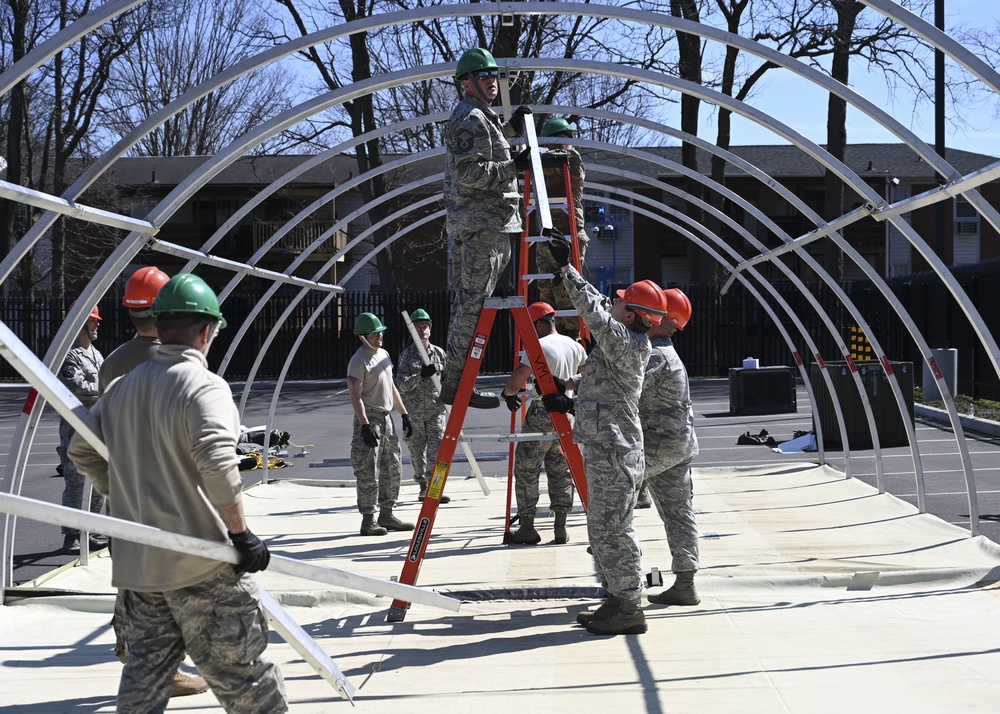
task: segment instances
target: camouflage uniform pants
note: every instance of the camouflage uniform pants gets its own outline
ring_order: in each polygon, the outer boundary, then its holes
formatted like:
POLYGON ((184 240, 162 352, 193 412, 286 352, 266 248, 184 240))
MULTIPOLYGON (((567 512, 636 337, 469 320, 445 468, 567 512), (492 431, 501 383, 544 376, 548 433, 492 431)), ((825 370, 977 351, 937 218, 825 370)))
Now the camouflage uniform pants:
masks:
MULTIPOLYGON (((514 477, 518 513, 525 516, 534 517, 539 499, 540 470, 543 462, 546 470, 550 509, 556 513, 570 513, 573 506, 573 483, 568 464, 563 454, 558 440, 550 441, 531 441, 519 442, 515 450, 514 477)), ((523 431, 528 432, 554 433, 554 428, 548 414, 540 404, 533 404, 528 410, 523 423, 523 431)))
MULTIPOLYGON (((538 289, 539 300, 549 303, 557 310, 572 310, 576 309, 569 297, 565 287, 561 282, 555 283, 551 280, 539 280, 534 282, 538 289)), ((552 257, 550 249, 543 243, 536 243, 535 248, 536 266, 539 273, 558 273, 559 267, 552 257)), ((578 339, 580 335, 580 322, 579 317, 556 317, 557 332, 578 339)), ((587 242, 580 240, 581 267, 586 254, 587 242)))
POLYGON ((411 464, 414 470, 414 480, 423 486, 427 484, 434 468, 436 456, 440 446, 446 426, 446 413, 441 413, 429 415, 422 417, 410 411, 411 423, 413 428, 412 435, 404 438, 410 454, 411 464))
MULTIPOLYGON (((67 449, 75 431, 71 425, 64 419, 60 419, 59 426, 59 434, 60 440, 57 450, 62 468, 62 473, 65 483, 61 501, 63 506, 76 509, 81 509, 85 482, 85 477, 77 471, 75 464, 67 457, 67 449)), ((92 491, 90 502, 90 511, 94 513, 100 513, 104 511, 106 500, 96 489, 92 491)), ((79 530, 63 526, 61 532, 67 535, 79 536, 79 530)))
POLYGON ((379 444, 373 449, 366 445, 361 436, 361 424, 355 416, 353 423, 353 434, 351 452, 352 464, 356 481, 358 511, 363 514, 374 514, 376 502, 380 508, 392 508, 398 497, 401 478, 401 451, 391 418, 388 413, 379 413, 367 408, 368 422, 378 429, 380 437, 379 444))
POLYGON ((599 574, 606 583, 607 590, 613 595, 631 601, 639 600, 643 587, 642 571, 639 545, 633 525, 634 506, 637 498, 637 489, 644 467, 644 457, 641 449, 600 443, 583 445, 583 454, 588 484, 588 511, 587 518, 588 536, 599 574))
POLYGON ((672 558, 672 572, 695 571, 699 569, 699 556, 698 529, 694 518, 691 464, 693 457, 688 457, 679 463, 667 464, 653 461, 647 464, 644 481, 648 486, 655 506, 663 523, 672 558))
POLYGON ((266 618, 257 596, 257 584, 248 576, 237 576, 232 568, 225 568, 219 574, 190 587, 164 592, 124 591, 122 632, 130 654, 121 677, 117 706, 117 714, 164 712, 170 697, 173 678, 187 650, 226 712, 272 714, 288 711, 282 676, 275 664, 260 657, 267 645, 268 631, 266 618))
POLYGON ((456 236, 450 259, 449 278, 454 290, 451 318, 449 323, 446 348, 447 368, 442 380, 443 388, 457 389, 475 330, 485 299, 492 295, 499 279, 511 256, 511 233, 484 231, 456 236))

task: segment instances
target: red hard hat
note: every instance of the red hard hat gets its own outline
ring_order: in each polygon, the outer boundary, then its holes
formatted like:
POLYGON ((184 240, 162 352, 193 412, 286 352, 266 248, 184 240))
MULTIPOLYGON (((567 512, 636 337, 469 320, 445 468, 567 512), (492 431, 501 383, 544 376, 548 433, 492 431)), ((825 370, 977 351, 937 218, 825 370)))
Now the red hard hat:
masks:
POLYGON ((141 310, 151 308, 158 292, 169 280, 169 276, 154 266, 149 266, 138 270, 131 276, 126 285, 122 302, 123 306, 136 310, 141 310))
POLYGON ((617 295, 625 301, 628 308, 639 315, 648 322, 658 326, 667 312, 667 300, 662 289, 649 279, 634 283, 624 290, 618 290, 617 295))
MULTIPOLYGON (((95 305, 92 310, 88 318, 93 318, 100 322, 102 319, 99 312, 98 306, 95 305)), ((70 309, 72 309, 76 302, 76 299, 70 304, 70 309)))
POLYGON ((549 303, 540 301, 527 306, 532 323, 538 320, 551 315, 555 315, 556 311, 549 303))
POLYGON ((667 318, 677 329, 682 330, 691 318, 692 312, 692 306, 690 300, 680 289, 673 288, 664 290, 664 294, 667 299, 667 318))

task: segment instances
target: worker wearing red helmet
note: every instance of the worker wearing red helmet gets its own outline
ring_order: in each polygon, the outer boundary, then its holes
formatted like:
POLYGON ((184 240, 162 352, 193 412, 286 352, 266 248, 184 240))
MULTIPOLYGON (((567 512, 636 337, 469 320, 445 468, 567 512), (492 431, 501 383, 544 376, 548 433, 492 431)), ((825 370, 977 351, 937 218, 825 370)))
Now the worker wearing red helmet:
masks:
POLYGON ((694 517, 691 464, 699 450, 694 428, 694 417, 687 371, 672 343, 672 336, 687 324, 692 314, 691 302, 681 290, 675 288, 663 291, 668 302, 666 319, 649 330, 652 351, 646 370, 639 410, 643 428, 645 465, 644 481, 663 523, 672 557, 671 567, 676 579, 671 588, 648 596, 649 602, 657 604, 691 606, 701 603, 694 584, 694 576, 699 567, 698 529, 694 517))
MULTIPOLYGON (((598 571, 606 585, 608 597, 598 610, 578 614, 577 621, 593 634, 642 634, 648 629, 640 606, 643 580, 639 546, 633 525, 634 505, 644 469, 643 438, 638 406, 651 347, 646 332, 665 318, 667 305, 662 289, 650 280, 639 281, 618 292, 614 301, 598 292, 569 263, 569 244, 560 238, 549 241, 550 252, 561 267, 558 274, 595 341, 585 373, 565 382, 565 389, 577 388, 574 440, 581 445, 588 484, 588 536, 598 571)), ((564 411, 571 407, 565 394, 545 397, 546 409, 564 411)))
POLYGON ((105 360, 100 370, 99 380, 100 394, 104 391, 113 380, 125 374, 146 361, 155 354, 160 343, 155 325, 156 319, 151 312, 157 293, 169 280, 169 276, 154 266, 148 266, 135 271, 126 283, 122 305, 128 309, 130 318, 137 331, 133 339, 114 350, 105 360))
MULTIPOLYGON (((550 509, 554 514, 554 542, 560 544, 568 542, 567 517, 573 507, 573 483, 568 464, 557 439, 545 441, 522 441, 517 444, 514 463, 515 493, 518 511, 519 527, 512 537, 513 544, 536 545, 542 540, 534 526, 537 505, 539 500, 539 476, 543 463, 546 471, 550 509)), ((535 302, 527 307, 550 372, 556 378, 566 380, 580 372, 587 358, 586 351, 580 343, 568 336, 558 333, 555 326, 556 310, 547 302, 535 302)), ((522 432, 531 433, 554 434, 555 429, 537 391, 530 401, 522 426, 522 432)), ((517 394, 533 371, 530 359, 525 352, 501 394, 511 411, 515 412, 522 405, 517 394)))
MULTIPOLYGON (((97 401, 99 392, 99 372, 104 358, 94 344, 98 336, 99 325, 102 320, 98 307, 94 306, 66 356, 58 374, 60 380, 88 409, 97 401)), ((82 505, 84 485, 84 479, 68 456, 67 449, 75 431, 68 421, 60 417, 58 454, 60 463, 56 470, 64 477, 65 485, 61 501, 63 506, 80 509, 82 505)), ((63 526, 62 531, 64 538, 62 548, 63 554, 78 555, 80 549, 79 530, 63 526)), ((96 513, 103 512, 106 499, 94 489, 90 502, 90 511, 96 513)), ((92 548, 103 547, 106 543, 101 535, 91 534, 90 543, 92 548)))

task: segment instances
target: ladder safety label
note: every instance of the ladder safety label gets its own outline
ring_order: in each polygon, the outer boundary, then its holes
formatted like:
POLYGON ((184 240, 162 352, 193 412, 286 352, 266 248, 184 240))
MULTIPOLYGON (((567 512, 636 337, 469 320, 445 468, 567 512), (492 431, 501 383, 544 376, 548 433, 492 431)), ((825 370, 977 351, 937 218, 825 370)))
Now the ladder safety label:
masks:
POLYGON ((415 533, 407 559, 409 562, 416 563, 430 527, 430 518, 422 517, 417 524, 415 533))

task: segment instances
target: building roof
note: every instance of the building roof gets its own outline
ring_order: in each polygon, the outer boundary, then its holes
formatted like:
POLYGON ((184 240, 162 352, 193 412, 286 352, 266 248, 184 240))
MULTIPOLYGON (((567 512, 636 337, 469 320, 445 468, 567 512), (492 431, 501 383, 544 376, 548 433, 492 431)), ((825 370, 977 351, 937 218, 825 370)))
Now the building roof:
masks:
MULTIPOLYGON (((863 178, 890 176, 905 182, 934 181, 936 171, 906 144, 851 144, 846 147, 845 164, 863 178)), ((818 161, 794 145, 751 145, 731 147, 731 152, 759 168, 773 178, 823 177, 825 168, 818 161)), ((635 161, 635 157, 607 152, 585 151, 586 155, 602 163, 626 165, 631 170, 653 176, 664 177, 680 176, 679 172, 640 161, 635 161)), ((944 156, 959 173, 966 175, 1000 160, 992 156, 948 148, 944 156)), ((681 146, 641 148, 641 150, 681 164, 681 146)), ((698 170, 706 175, 710 172, 711 154, 699 148, 697 152, 698 170)), ((747 175, 740 169, 727 163, 726 176, 747 175)))
MULTIPOLYGON (((185 157, 124 157, 115 162, 110 173, 114 181, 120 185, 137 186, 155 184, 176 186, 213 157, 207 156, 185 157)), ((209 181, 210 185, 230 185, 235 186, 266 185, 310 159, 311 155, 264 155, 240 158, 209 181)), ((351 178, 357 171, 357 162, 353 156, 342 154, 333 157, 316 167, 310 169, 290 183, 294 185, 337 185, 351 178)))

